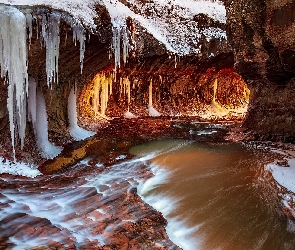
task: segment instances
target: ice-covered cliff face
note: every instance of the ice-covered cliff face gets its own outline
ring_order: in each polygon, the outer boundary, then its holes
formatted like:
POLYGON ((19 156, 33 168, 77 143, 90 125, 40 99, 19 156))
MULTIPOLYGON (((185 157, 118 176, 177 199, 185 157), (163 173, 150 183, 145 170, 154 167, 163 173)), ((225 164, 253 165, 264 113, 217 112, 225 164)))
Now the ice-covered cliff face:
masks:
POLYGON ((220 28, 226 22, 225 9, 221 1, 194 1, 190 0, 182 1, 177 0, 150 2, 131 0, 127 1, 109 0, 83 0, 70 1, 66 0, 60 1, 38 0, 0 0, 1 23, 0 32, 0 54, 1 76, 9 83, 7 104, 9 115, 12 147, 19 138, 22 146, 24 142, 26 125, 26 113, 27 99, 29 99, 28 60, 28 53, 33 32, 37 32, 37 36, 40 41, 40 46, 45 48, 46 54, 46 66, 47 84, 50 89, 53 84, 58 84, 59 68, 60 22, 66 22, 72 29, 74 43, 79 42, 81 73, 83 68, 83 62, 85 49, 86 31, 95 35, 97 28, 95 20, 97 16, 97 6, 104 6, 110 15, 113 35, 113 41, 110 45, 114 54, 114 63, 115 69, 121 67, 121 62, 126 62, 130 52, 136 49, 135 35, 140 36, 139 29, 149 34, 168 51, 180 56, 199 53, 202 46, 200 42, 201 38, 209 41, 212 37, 222 40, 226 39, 225 31, 220 28))
POLYGON ((48 6, 54 9, 63 10, 71 15, 85 26, 95 31, 95 24, 94 20, 97 14, 94 8, 98 5, 104 5, 107 9, 111 17, 113 27, 114 39, 114 48, 118 50, 118 35, 120 35, 126 48, 126 38, 124 38, 124 33, 127 25, 126 21, 129 17, 137 24, 144 28, 147 32, 151 34, 171 52, 181 55, 192 53, 197 53, 201 50, 199 42, 201 37, 205 36, 208 41, 211 38, 226 39, 226 32, 217 25, 226 23, 226 13, 224 5, 222 1, 202 0, 165 0, 153 1, 131 0, 83 0, 77 0, 73 1, 65 0, 61 1, 39 0, 0 0, 0 3, 15 5, 19 5, 36 6, 34 5, 48 6), (210 20, 204 20, 203 14, 207 15, 210 20))

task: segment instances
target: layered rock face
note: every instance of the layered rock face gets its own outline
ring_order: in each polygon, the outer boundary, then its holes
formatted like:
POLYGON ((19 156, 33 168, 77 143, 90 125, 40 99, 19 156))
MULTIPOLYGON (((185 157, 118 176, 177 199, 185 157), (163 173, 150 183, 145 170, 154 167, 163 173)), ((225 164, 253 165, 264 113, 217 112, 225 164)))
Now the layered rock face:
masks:
MULTIPOLYGON (((169 5, 139 1, 115 1, 115 3, 106 1, 103 5, 95 5, 95 15, 93 26, 83 19, 77 23, 69 13, 47 7, 36 6, 28 7, 21 6, 17 7, 27 17, 28 76, 36 81, 38 91, 44 94, 48 119, 49 139, 60 145, 72 140, 69 131, 68 99, 70 91, 74 87, 77 93, 78 117, 83 115, 85 125, 107 116, 123 116, 126 111, 132 111, 137 116, 178 115, 198 115, 198 111, 211 107, 220 112, 220 104, 232 108, 246 102, 247 96, 244 80, 233 70, 233 55, 226 39, 225 28, 225 11, 222 3, 200 2, 197 9, 181 4, 169 5), (50 42, 59 41, 59 45, 50 42)), ((6 108, 7 84, 0 87, 4 98, 1 107, 1 126, 3 134, 9 134, 9 115, 6 108)), ((27 124, 25 145, 33 145, 34 129, 31 123, 27 124)))
POLYGON ((295 128, 295 122, 294 118, 295 110, 295 103, 294 99, 295 89, 295 31, 294 27, 295 23, 295 3, 291 0, 275 1, 277 0, 263 1, 239 1, 226 1, 227 11, 228 37, 232 45, 235 57, 235 67, 247 83, 251 91, 250 103, 247 116, 244 123, 244 127, 251 130, 256 134, 255 139, 283 140, 284 141, 294 142, 295 128))

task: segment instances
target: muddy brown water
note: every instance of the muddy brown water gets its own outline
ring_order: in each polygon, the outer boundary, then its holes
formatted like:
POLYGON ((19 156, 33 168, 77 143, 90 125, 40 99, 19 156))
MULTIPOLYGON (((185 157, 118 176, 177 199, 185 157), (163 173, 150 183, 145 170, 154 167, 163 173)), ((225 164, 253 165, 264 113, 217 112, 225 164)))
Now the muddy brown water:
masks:
POLYGON ((276 185, 270 174, 265 171, 264 166, 275 157, 267 152, 255 150, 250 150, 240 144, 232 143, 198 143, 190 141, 176 140, 162 140, 139 145, 130 149, 131 153, 140 156, 150 156, 151 167, 157 176, 142 188, 141 192, 146 201, 150 203, 162 212, 168 219, 167 231, 170 238, 184 249, 197 249, 203 250, 211 249, 238 250, 261 249, 295 249, 295 241, 294 220, 283 215, 282 210, 281 192, 276 185))

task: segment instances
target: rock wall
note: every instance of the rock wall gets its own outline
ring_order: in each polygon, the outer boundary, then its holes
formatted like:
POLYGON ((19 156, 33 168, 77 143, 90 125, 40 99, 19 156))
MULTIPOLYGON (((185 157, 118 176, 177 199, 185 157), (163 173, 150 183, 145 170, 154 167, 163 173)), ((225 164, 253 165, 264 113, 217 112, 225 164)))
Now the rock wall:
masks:
POLYGON ((295 103, 294 99, 295 89, 295 10, 295 2, 291 0, 286 0, 280 1, 274 0, 256 1, 236 0, 238 1, 226 1, 228 37, 232 46, 235 58, 235 67, 245 80, 251 91, 249 110, 243 126, 254 133, 254 139, 273 140, 280 140, 294 142, 295 136, 295 103))

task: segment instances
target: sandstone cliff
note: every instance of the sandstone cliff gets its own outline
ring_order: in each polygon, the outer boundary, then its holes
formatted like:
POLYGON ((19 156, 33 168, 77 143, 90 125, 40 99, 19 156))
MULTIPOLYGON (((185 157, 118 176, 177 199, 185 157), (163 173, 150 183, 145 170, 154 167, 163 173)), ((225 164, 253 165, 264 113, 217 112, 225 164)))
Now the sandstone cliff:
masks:
POLYGON ((295 110, 294 94, 295 74, 295 31, 294 27, 295 23, 295 3, 291 0, 278 1, 274 0, 268 1, 239 1, 226 1, 227 13, 227 24, 228 30, 227 34, 232 46, 235 59, 235 67, 247 83, 251 91, 250 104, 247 117, 244 123, 244 127, 255 132, 255 139, 274 140, 280 140, 294 142, 294 134, 295 122, 294 118, 295 110))

